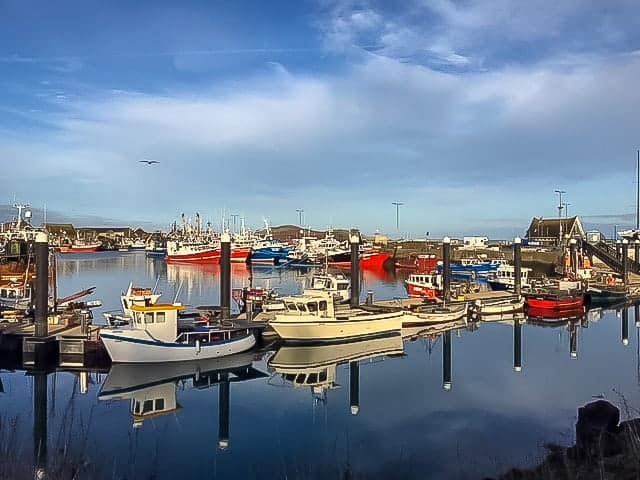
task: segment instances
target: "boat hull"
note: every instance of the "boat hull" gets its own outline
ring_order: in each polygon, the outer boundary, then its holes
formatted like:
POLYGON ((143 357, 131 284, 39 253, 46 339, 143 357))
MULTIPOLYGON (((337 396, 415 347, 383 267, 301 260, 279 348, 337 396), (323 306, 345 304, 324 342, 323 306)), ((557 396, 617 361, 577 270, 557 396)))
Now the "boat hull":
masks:
POLYGON ((411 297, 419 297, 432 299, 436 299, 441 293, 441 291, 435 288, 417 284, 412 282, 406 281, 405 285, 407 293, 411 297))
MULTIPOLYGON (((360 267, 364 269, 382 269, 387 261, 391 258, 391 254, 384 252, 379 252, 375 253, 365 253, 360 256, 360 267)), ((334 256, 332 260, 331 256, 328 260, 328 264, 334 267, 350 267, 351 263, 350 259, 348 260, 343 257, 334 256)))
POLYGON ((151 363, 187 361, 218 358, 249 350, 255 346, 256 342, 254 334, 250 332, 243 336, 217 342, 199 344, 184 344, 155 341, 150 336, 140 337, 127 336, 126 330, 112 329, 108 332, 102 331, 100 337, 113 363, 151 363))
POLYGON ((402 322, 403 328, 438 323, 443 323, 450 322, 462 319, 467 315, 467 307, 466 305, 459 307, 448 308, 436 307, 431 307, 417 311, 406 313, 402 322))
POLYGON ((584 306, 584 298, 581 294, 580 296, 561 298, 535 297, 528 297, 526 301, 527 307, 538 310, 559 311, 564 311, 578 309, 584 306))
POLYGON ((481 315, 490 315, 512 313, 523 311, 525 302, 523 298, 519 300, 498 302, 492 303, 483 303, 480 310, 481 315))
POLYGON ((390 314, 367 315, 367 319, 350 318, 345 320, 331 319, 324 321, 320 318, 310 316, 305 320, 305 315, 298 317, 300 321, 279 321, 277 314, 275 320, 271 321, 270 325, 280 337, 287 341, 302 342, 338 342, 350 339, 366 338, 399 332, 402 326, 402 312, 390 314))
POLYGON ((94 244, 96 245, 78 246, 59 246, 59 253, 92 253, 100 251, 101 247, 101 244, 94 244))

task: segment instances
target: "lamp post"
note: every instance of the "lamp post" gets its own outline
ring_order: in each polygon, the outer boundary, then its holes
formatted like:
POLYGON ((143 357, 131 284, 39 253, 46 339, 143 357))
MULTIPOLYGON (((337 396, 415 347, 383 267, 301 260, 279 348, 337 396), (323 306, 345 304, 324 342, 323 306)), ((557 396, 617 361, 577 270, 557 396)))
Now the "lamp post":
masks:
POLYGON ((396 229, 399 234, 399 207, 405 204, 402 202, 391 202, 393 203, 391 204, 396 206, 396 229))
POLYGON ((568 207, 573 204, 571 204, 566 202, 564 204, 565 214, 565 218, 568 218, 568 207))
POLYGON ((562 195, 566 193, 566 191, 558 189, 554 190, 559 196, 558 212, 559 212, 558 216, 559 220, 559 245, 563 244, 562 243, 563 226, 562 223, 562 212, 563 206, 562 199, 562 195))
POLYGON ((302 209, 296 209, 297 214, 298 212, 299 221, 299 225, 302 226, 302 216, 304 212, 304 210, 302 209))

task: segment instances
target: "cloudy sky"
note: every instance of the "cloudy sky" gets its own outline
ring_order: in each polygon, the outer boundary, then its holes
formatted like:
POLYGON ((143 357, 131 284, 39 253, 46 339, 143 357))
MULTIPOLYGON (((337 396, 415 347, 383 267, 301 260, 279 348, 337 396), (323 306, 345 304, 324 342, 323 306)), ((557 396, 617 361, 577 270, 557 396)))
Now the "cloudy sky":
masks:
POLYGON ((556 214, 556 188, 566 189, 569 212, 590 216, 623 214, 634 211, 636 150, 640 145, 640 6, 636 0, 539 0, 528 2, 504 0, 409 0, 405 2, 301 1, 132 2, 0 0, 0 204, 13 198, 65 212, 168 224, 183 211, 218 220, 223 210, 245 215, 250 224, 258 225, 265 216, 275 224, 297 222, 296 209, 305 209, 305 222, 317 227, 352 226, 395 233, 395 201, 402 201, 400 230, 414 235, 454 233, 521 233, 532 216, 556 214), (150 167, 137 162, 143 158, 162 162, 150 167))

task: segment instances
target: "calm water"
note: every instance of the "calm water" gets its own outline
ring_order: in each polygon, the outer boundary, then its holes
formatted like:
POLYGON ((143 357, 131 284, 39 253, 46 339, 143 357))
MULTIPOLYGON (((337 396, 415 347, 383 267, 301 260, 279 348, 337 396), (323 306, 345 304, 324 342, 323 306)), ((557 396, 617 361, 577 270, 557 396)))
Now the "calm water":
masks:
MULTIPOLYGON (((640 405, 638 338, 633 307, 628 311, 592 311, 584 320, 552 326, 522 324, 522 372, 514 372, 514 321, 482 322, 477 330, 451 331, 452 389, 443 390, 443 337, 365 342, 330 349, 318 348, 302 351, 284 347, 278 352, 254 353, 203 365, 143 368, 120 366, 108 373, 59 372, 34 376, 0 369, 0 473, 6 478, 32 477, 35 462, 53 478, 79 469, 81 478, 343 478, 348 471, 356 478, 480 478, 502 472, 512 466, 536 463, 544 442, 572 443, 576 408, 600 394, 618 404, 623 396, 632 406, 640 405), (320 382, 325 387, 294 386, 280 375, 320 382), (628 320, 629 344, 622 345, 623 321, 628 320), (350 391, 351 374, 359 373, 359 389, 350 391), (38 448, 37 438, 48 437, 46 453, 38 448), (570 358, 572 336, 575 341, 577 359, 570 358), (41 392, 47 387, 46 404, 41 392), (358 358, 357 367, 348 363, 358 358)), ((218 303, 218 277, 216 269, 166 265, 161 261, 146 259, 143 253, 106 253, 90 256, 62 256, 59 262, 60 296, 94 285, 105 310, 118 308, 118 294, 130 283, 152 285, 157 281, 167 300, 177 299, 191 305, 218 303)), ((251 273, 243 266, 233 266, 234 286, 247 284, 252 274, 254 284, 278 287, 282 293, 297 292, 305 273, 258 268, 251 273)), ((404 295, 402 279, 383 274, 364 273, 364 291, 373 290, 377 299, 404 295)))

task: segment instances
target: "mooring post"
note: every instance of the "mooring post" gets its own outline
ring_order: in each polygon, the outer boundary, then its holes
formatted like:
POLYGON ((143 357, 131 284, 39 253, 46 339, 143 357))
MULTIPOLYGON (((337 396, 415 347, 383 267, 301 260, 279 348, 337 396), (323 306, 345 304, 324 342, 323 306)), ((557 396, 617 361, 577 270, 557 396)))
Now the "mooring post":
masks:
POLYGON ((40 338, 48 337, 48 266, 49 254, 48 237, 45 232, 37 232, 34 245, 36 266, 35 301, 35 327, 34 336, 40 338))
POLYGON ((47 374, 38 370, 33 376, 33 451, 35 475, 35 479, 45 478, 46 474, 47 448, 47 418, 48 414, 47 381, 47 374))
POLYGON ((223 373, 219 387, 219 425, 218 446, 220 450, 226 450, 229 446, 229 431, 230 429, 229 424, 230 402, 230 385, 228 377, 228 373, 223 373))
POLYGON ((521 265, 522 256, 521 251, 521 239, 515 236, 513 244, 514 270, 514 293, 520 298, 522 286, 521 265))
POLYGON ((357 415, 359 412, 359 408, 360 404, 359 399, 359 364, 356 360, 349 363, 350 373, 350 411, 351 415, 357 415))
POLYGON ((447 331, 443 333, 443 346, 442 350, 443 354, 443 389, 447 391, 451 390, 452 386, 452 365, 451 334, 451 330, 447 330, 447 331))
POLYGON ((522 371, 522 326, 519 319, 517 317, 514 321, 514 371, 518 373, 522 371))
POLYGON ((373 305, 374 299, 374 294, 372 290, 368 290, 367 293, 366 301, 366 305, 371 306, 373 305))
POLYGON ((636 303, 634 306, 634 314, 635 326, 638 328, 640 328, 640 304, 636 303))
POLYGON ((621 340, 623 346, 628 346, 629 342, 629 308, 625 306, 622 310, 622 330, 621 332, 622 336, 621 340))
POLYGON ((577 345, 578 327, 576 322, 571 322, 569 325, 569 329, 570 351, 570 359, 577 359, 577 345))
POLYGON ((229 234, 225 232, 221 236, 221 248, 220 271, 220 302, 222 318, 224 320, 230 319, 231 286, 231 239, 229 234))
POLYGON ((246 320, 250 323, 253 319, 253 301, 248 299, 247 298, 245 305, 245 310, 246 320))
POLYGON ((628 252, 629 242, 625 237, 622 242, 622 252, 623 278, 624 286, 627 287, 628 285, 628 252))
POLYGON ((360 278, 359 265, 359 237, 356 233, 350 236, 351 262, 351 289, 350 306, 353 308, 358 307, 360 303, 359 301, 360 287, 359 282, 360 278))
POLYGON ((451 252, 451 246, 449 237, 444 237, 443 242, 442 248, 443 260, 443 298, 445 302, 449 302, 450 298, 450 274, 451 252))
POLYGON ((640 252, 640 240, 638 239, 637 238, 634 242, 634 262, 635 260, 637 266, 640 266, 640 262, 639 258, 640 252))

